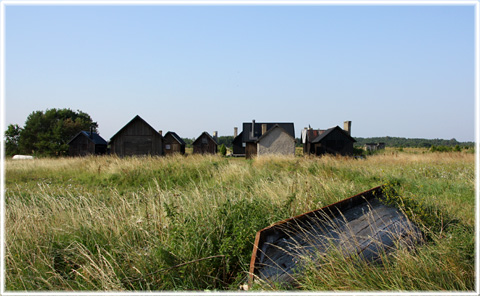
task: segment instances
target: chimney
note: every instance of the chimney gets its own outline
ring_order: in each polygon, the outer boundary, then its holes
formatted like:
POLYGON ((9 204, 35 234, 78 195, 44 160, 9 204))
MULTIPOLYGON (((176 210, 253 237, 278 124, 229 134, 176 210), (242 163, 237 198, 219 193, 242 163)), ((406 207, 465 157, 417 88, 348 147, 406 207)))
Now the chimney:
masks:
POLYGON ((351 136, 351 121, 344 121, 344 129, 348 134, 349 135, 351 136))
POLYGON ((163 132, 164 131, 160 130, 157 132, 162 136, 163 136, 163 132))
POLYGON ((218 131, 214 131, 213 133, 213 137, 216 141, 218 136, 218 131))
POLYGON ((262 124, 262 135, 266 133, 267 129, 267 124, 262 124))
POLYGON ((238 128, 236 127, 234 127, 234 138, 236 138, 238 134, 238 128))
POLYGON ((255 120, 252 120, 251 134, 251 138, 254 138, 255 136, 255 131, 254 133, 255 129, 255 120))
POLYGON ((90 128, 90 138, 93 139, 93 136, 94 128, 92 125, 90 128))

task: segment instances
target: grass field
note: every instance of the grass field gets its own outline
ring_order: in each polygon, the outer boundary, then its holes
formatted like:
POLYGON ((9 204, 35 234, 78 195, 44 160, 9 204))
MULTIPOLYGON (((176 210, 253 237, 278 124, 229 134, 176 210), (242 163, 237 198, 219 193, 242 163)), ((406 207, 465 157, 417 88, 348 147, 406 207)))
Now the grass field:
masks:
MULTIPOLYGON (((426 242, 413 250, 400 250, 383 258, 383 264, 368 264, 346 260, 334 254, 320 262, 311 262, 295 289, 339 291, 473 291, 475 287, 475 169, 474 154, 465 152, 441 153, 404 149, 404 151, 389 150, 363 159, 335 157, 308 158, 300 157, 267 157, 250 160, 209 156, 120 158, 109 156, 99 157, 50 159, 36 159, 32 161, 5 161, 5 267, 6 290, 11 291, 79 290, 116 291, 141 290, 155 291, 176 290, 236 290, 246 279, 255 233, 259 230, 277 221, 322 207, 373 187, 387 183, 400 197, 405 209, 426 235, 426 242)), ((258 284, 253 288, 269 291, 281 288, 258 284)))

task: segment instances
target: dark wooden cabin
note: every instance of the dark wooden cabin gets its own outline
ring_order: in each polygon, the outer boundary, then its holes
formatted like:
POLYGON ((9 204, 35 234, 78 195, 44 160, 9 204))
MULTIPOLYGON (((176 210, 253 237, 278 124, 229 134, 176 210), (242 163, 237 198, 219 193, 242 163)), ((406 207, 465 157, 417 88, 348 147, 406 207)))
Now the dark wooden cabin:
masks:
POLYGON ((72 156, 100 155, 107 153, 107 142, 97 133, 93 132, 81 131, 68 142, 69 148, 69 155, 72 156))
POLYGON ((163 140, 162 135, 158 132, 139 116, 137 115, 110 139, 111 153, 120 156, 160 155, 163 155, 163 140))
POLYGON ((242 144, 245 148, 245 154, 246 158, 251 158, 257 156, 258 145, 258 141, 261 136, 277 125, 283 129, 287 134, 294 138, 295 138, 294 127, 294 123, 274 123, 276 122, 264 123, 257 122, 254 121, 243 123, 242 138, 242 144))
POLYGON ((356 142, 346 131, 342 129, 338 126, 328 129, 324 131, 311 141, 310 152, 313 149, 315 155, 320 156, 320 155, 329 154, 341 155, 346 156, 353 155, 353 143, 356 142))
POLYGON ((245 156, 245 144, 246 143, 242 142, 243 136, 243 131, 237 136, 233 138, 232 145, 233 155, 236 156, 245 156))
POLYGON ((326 154, 342 155, 346 156, 353 155, 353 143, 357 141, 351 137, 351 121, 344 121, 344 130, 337 126, 326 130, 306 128, 302 131, 302 139, 304 155, 316 155, 318 156, 326 154))
POLYGON ((180 154, 185 154, 185 150, 186 144, 182 138, 180 137, 174 132, 168 131, 163 138, 164 149, 164 153, 165 155, 180 154))
POLYGON ((216 154, 217 152, 217 143, 215 139, 209 134, 207 132, 203 132, 192 144, 193 148, 193 154, 216 154))

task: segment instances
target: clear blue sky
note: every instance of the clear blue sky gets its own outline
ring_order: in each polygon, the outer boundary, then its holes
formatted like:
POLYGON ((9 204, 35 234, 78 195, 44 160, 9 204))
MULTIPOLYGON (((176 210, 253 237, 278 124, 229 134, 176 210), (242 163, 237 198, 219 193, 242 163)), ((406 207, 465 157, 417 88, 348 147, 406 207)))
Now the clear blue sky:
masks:
POLYGON ((182 137, 195 138, 204 131, 218 131, 220 136, 233 134, 233 128, 253 119, 259 122, 294 122, 297 138, 303 127, 328 128, 338 125, 342 127, 345 120, 352 120, 352 137, 391 136, 413 138, 455 138, 460 141, 475 141, 474 53, 475 37, 475 6, 327 6, 323 5, 309 6, 163 6, 24 6, 8 5, 5 10, 6 36, 6 88, 5 92, 6 124, 16 123, 22 126, 32 111, 54 108, 69 108, 86 112, 99 124, 100 134, 107 140, 137 114, 158 130, 177 132, 182 137))

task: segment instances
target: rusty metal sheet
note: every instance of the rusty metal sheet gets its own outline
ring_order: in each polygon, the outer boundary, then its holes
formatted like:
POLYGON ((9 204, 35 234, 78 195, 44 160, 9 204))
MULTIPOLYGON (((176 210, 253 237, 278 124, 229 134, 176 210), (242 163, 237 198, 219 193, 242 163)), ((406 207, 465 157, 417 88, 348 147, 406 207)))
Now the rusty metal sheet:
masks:
POLYGON ((251 259, 249 277, 249 286, 255 279, 269 283, 293 283, 295 274, 300 273, 302 268, 301 259, 306 257, 318 256, 329 251, 332 247, 337 248, 346 256, 360 256, 366 260, 371 261, 377 260, 382 253, 393 250, 397 243, 412 245, 419 241, 422 235, 419 229, 408 220, 406 216, 397 209, 382 203, 380 198, 383 194, 383 187, 379 186, 333 204, 274 224, 257 232, 251 259))

